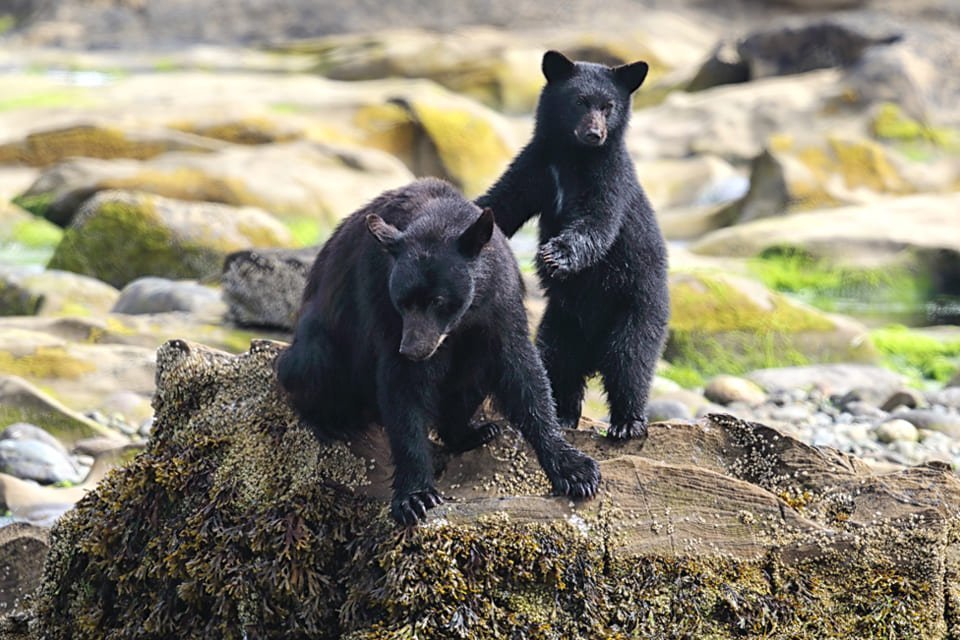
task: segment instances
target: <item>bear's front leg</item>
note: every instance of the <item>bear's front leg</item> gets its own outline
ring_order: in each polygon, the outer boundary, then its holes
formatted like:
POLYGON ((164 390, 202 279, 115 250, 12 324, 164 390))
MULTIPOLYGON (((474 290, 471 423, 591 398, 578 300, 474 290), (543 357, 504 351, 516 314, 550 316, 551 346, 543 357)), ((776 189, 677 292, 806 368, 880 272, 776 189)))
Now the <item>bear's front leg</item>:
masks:
POLYGON ((495 397, 508 420, 519 429, 536 453, 540 464, 557 493, 574 497, 590 497, 596 494, 600 480, 599 467, 594 460, 564 440, 558 425, 545 370, 532 344, 528 340, 522 339, 506 345, 499 358, 502 371, 495 393, 495 397))
POLYGON ((433 483, 433 467, 426 427, 428 415, 430 385, 410 384, 416 377, 381 364, 378 374, 378 395, 380 412, 390 445, 394 466, 393 487, 394 493, 390 510, 392 518, 403 526, 412 526, 425 519, 427 511, 441 504, 443 500, 433 483))

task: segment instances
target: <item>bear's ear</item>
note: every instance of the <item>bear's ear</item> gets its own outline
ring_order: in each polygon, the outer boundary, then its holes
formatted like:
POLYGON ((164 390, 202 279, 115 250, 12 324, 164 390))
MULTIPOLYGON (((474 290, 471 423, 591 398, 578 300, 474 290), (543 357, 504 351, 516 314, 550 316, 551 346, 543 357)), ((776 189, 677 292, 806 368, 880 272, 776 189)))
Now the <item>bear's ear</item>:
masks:
POLYGON ((572 76, 575 69, 575 63, 558 51, 550 50, 545 53, 542 60, 542 72, 548 82, 557 82, 565 80, 572 76))
POLYGON ((377 241, 386 249, 392 253, 395 253, 399 245, 401 233, 397 228, 384 221, 379 215, 370 213, 366 216, 365 220, 367 228, 377 241))
POLYGON ((476 257, 492 237, 494 225, 494 218, 493 211, 489 208, 484 208, 477 220, 473 222, 469 228, 461 234, 458 240, 458 247, 462 255, 470 258, 476 257))
POLYGON ((634 92, 641 86, 647 75, 650 66, 645 62, 640 61, 615 67, 614 66, 613 71, 616 82, 630 93, 634 92))

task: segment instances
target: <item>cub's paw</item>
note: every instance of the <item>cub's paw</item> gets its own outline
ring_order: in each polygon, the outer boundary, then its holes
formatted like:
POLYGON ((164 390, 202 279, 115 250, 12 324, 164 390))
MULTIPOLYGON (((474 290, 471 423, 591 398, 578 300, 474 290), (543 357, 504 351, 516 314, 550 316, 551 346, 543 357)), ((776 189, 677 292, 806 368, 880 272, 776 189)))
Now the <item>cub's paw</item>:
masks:
POLYGON ((475 426, 471 425, 467 427, 457 440, 447 443, 447 449, 453 454, 463 453, 477 448, 488 443, 497 437, 501 431, 500 426, 495 423, 484 423, 475 426))
POLYGON ((607 431, 607 438, 613 440, 633 440, 642 446, 647 438, 648 430, 648 421, 645 417, 625 421, 621 423, 611 424, 607 431))
POLYGON ((574 272, 573 255, 572 249, 562 240, 558 236, 543 244, 538 252, 539 260, 544 266, 551 278, 563 279, 570 275, 574 272))
POLYGON ((595 495, 598 489, 600 480, 600 472, 597 463, 587 455, 572 447, 568 447, 556 453, 552 465, 553 471, 548 474, 556 493, 573 497, 591 497, 595 495))
POLYGON ((425 519, 427 511, 441 504, 443 500, 439 493, 431 486, 430 488, 402 495, 397 495, 392 499, 390 514, 397 523, 406 527, 412 526, 425 519))

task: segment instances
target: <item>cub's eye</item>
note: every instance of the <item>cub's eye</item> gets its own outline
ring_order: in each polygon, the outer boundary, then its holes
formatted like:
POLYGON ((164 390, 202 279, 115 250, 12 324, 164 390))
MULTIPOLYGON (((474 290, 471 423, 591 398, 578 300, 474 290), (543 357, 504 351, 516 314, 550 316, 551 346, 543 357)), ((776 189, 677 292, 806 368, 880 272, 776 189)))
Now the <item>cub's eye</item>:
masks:
POLYGON ((434 307, 441 308, 445 306, 447 302, 446 298, 442 296, 437 296, 431 300, 430 304, 434 307))
POLYGON ((612 101, 609 101, 604 104, 602 109, 604 114, 608 115, 612 112, 614 105, 612 101))
POLYGON ((581 95, 577 97, 576 103, 578 106, 582 106, 584 107, 589 106, 589 102, 586 96, 581 95))

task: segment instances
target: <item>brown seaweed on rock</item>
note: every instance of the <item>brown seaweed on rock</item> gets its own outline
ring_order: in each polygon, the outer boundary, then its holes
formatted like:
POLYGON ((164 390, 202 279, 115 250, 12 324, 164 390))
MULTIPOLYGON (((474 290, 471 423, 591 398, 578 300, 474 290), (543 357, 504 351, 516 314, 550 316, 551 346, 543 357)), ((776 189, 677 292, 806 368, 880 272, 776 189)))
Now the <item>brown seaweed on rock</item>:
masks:
POLYGON ((548 484, 518 435, 509 430, 489 445, 461 456, 438 456, 438 486, 448 499, 418 529, 398 530, 386 517, 390 472, 386 446, 378 429, 354 443, 318 443, 286 406, 274 383, 272 364, 282 344, 255 341, 249 353, 233 356, 174 340, 159 350, 155 431, 145 453, 110 475, 55 526, 43 584, 35 596, 35 626, 41 638, 340 638, 352 640, 470 638, 701 638, 960 638, 957 533, 960 481, 946 469, 931 465, 878 476, 850 455, 803 445, 768 428, 717 414, 695 423, 654 424, 642 457, 635 444, 611 445, 587 429, 568 434, 575 444, 602 462, 603 484, 598 499, 579 503, 547 495, 548 484))

